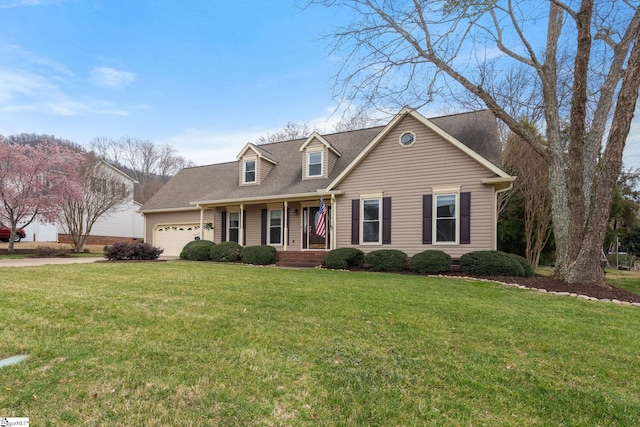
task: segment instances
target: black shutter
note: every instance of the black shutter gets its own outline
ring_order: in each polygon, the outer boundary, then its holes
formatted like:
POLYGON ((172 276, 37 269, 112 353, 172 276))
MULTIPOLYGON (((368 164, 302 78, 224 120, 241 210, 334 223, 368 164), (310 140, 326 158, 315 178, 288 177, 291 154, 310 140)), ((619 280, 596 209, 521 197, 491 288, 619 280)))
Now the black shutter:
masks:
POLYGON ((460 195, 460 244, 470 244, 470 212, 471 192, 461 192, 460 195))
POLYGON ((359 244, 359 226, 360 200, 358 199, 352 199, 352 208, 351 231, 351 244, 359 244))
POLYGON ((243 245, 246 246, 247 246, 246 235, 247 235, 246 226, 247 223, 246 218, 246 210, 244 210, 242 211, 243 223, 243 245))
POLYGON ((223 242, 227 240, 227 224, 226 226, 227 212, 222 210, 221 215, 221 242, 223 242))
POLYGON ((423 195, 422 232, 422 244, 432 244, 432 211, 433 195, 423 195))
POLYGON ((268 222, 267 216, 268 212, 267 209, 262 209, 261 214, 261 245, 266 245, 267 243, 267 220, 268 222))
POLYGON ((382 244, 391 244, 391 197, 384 197, 382 200, 382 244))

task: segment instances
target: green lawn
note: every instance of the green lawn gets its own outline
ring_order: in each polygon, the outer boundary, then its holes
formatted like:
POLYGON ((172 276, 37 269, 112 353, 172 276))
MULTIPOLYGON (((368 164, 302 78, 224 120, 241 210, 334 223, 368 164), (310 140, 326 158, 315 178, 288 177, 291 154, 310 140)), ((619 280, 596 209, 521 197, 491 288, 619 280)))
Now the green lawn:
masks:
POLYGON ((466 425, 545 425, 637 425, 640 420, 640 309, 549 295, 479 282, 403 275, 282 269, 174 261, 159 263, 104 263, 26 268, 3 268, 0 283, 0 358, 29 353, 27 361, 0 369, 0 415, 29 417, 32 425, 129 425, 134 426, 277 425, 466 425))

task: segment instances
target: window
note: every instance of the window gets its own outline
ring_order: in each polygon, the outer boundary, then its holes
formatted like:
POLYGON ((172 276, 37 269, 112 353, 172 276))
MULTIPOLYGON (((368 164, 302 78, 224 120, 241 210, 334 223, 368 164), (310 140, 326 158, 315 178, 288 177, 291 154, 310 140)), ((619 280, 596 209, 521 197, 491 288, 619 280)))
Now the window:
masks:
POLYGON ((256 161, 254 160, 247 160, 245 161, 244 162, 244 183, 255 183, 256 181, 256 161))
POLYGON ((308 176, 313 177, 322 176, 322 163, 323 151, 314 151, 308 153, 308 176))
POLYGON ((278 245, 282 244, 282 210, 280 209, 269 210, 269 244, 274 245, 278 245))
POLYGON ((408 147, 412 145, 415 141, 415 134, 411 132, 404 132, 400 137, 400 144, 403 146, 408 147))
POLYGON ((439 195, 435 195, 436 211, 435 231, 436 239, 435 238, 436 243, 457 243, 457 194, 441 194, 439 195))
POLYGON ((380 243, 380 239, 381 235, 380 228, 381 223, 380 218, 380 208, 381 202, 379 198, 374 199, 362 199, 362 243, 380 243))
POLYGON ((226 240, 239 243, 240 217, 239 212, 229 212, 228 227, 228 234, 227 232, 228 239, 226 240))

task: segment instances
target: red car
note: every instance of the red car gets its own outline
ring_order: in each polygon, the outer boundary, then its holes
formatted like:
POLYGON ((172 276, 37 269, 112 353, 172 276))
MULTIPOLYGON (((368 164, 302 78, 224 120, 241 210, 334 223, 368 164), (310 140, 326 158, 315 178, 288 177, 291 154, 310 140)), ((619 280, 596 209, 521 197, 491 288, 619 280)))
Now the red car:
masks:
MULTIPOLYGON (((1 223, 0 224, 0 241, 4 242, 8 242, 10 238, 10 228, 1 223)), ((16 235, 14 241, 15 242, 19 242, 21 239, 26 237, 26 233, 25 233, 24 229, 20 228, 16 230, 16 235)))

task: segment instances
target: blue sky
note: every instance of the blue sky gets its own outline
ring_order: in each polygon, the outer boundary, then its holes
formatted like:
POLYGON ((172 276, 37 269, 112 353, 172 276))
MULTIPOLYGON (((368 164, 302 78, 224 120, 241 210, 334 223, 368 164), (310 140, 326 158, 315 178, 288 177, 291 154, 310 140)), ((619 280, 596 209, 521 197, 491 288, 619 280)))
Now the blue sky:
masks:
MULTIPOLYGON (((185 157, 199 164, 232 160, 247 142, 253 142, 260 136, 283 127, 288 122, 310 122, 327 131, 338 118, 333 112, 338 101, 332 98, 332 77, 339 64, 330 57, 326 43, 319 40, 341 19, 333 11, 321 8, 300 9, 304 2, 299 0, 246 1, 194 0, 0 0, 0 134, 37 133, 50 134, 86 145, 95 137, 132 137, 168 143, 185 157)), ((627 165, 640 166, 640 121, 636 119, 625 158, 627 165)), ((441 113, 436 107, 426 115, 441 113)))

